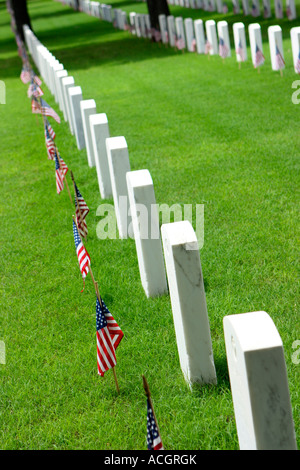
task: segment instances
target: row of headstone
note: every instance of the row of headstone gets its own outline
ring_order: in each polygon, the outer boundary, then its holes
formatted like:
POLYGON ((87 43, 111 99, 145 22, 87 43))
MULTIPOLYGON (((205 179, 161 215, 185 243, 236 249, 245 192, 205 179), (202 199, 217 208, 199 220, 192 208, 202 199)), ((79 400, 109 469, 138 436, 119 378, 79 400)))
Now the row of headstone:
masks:
MULTIPOLYGON (((241 14, 241 9, 245 16, 251 15, 254 17, 260 16, 262 14, 264 18, 268 18, 272 17, 271 6, 271 0, 262 0, 262 6, 259 0, 241 0, 242 7, 240 6, 239 0, 232 0, 233 14, 241 14)), ((206 11, 216 12, 226 14, 228 11, 228 5, 226 1, 220 0, 168 0, 169 5, 176 5, 187 8, 196 9, 201 9, 206 11)), ((295 5, 295 0, 286 0, 285 11, 289 20, 294 20, 297 16, 295 5)), ((279 19, 283 18, 284 12, 283 4, 282 0, 274 0, 275 17, 279 19)))
MULTIPOLYGON (((131 171, 127 143, 124 136, 111 137, 106 113, 97 113, 96 101, 83 98, 81 87, 75 85, 74 78, 69 76, 64 67, 36 37, 26 25, 24 31, 27 46, 41 75, 70 125, 70 131, 75 134, 78 149, 86 149, 88 166, 96 168, 100 195, 102 199, 113 198, 120 238, 126 238, 131 224, 135 241, 141 282, 147 297, 162 295, 169 291, 181 370, 188 385, 192 388, 194 384, 217 384, 217 377, 213 354, 211 334, 197 237, 190 222, 186 221, 163 224, 159 231, 159 220, 152 177, 147 169, 131 171), (126 207, 121 208, 121 198, 128 198, 130 207, 130 218, 126 207), (146 212, 148 217, 140 218, 141 206, 146 212), (153 232, 157 235, 153 238, 148 235, 153 232)), ((226 316, 223 321, 226 352, 240 449, 296 449, 296 443, 283 346, 279 333, 269 315, 263 311, 226 316)))
MULTIPOLYGON (((240 14, 242 9, 244 16, 250 16, 257 17, 261 15, 265 18, 272 18, 271 0, 262 0, 262 4, 260 4, 260 0, 241 0, 241 7, 239 1, 240 0, 232 0, 233 14, 240 14)), ((111 22, 113 21, 112 12, 113 9, 111 5, 103 4, 99 4, 99 2, 87 0, 79 0, 79 2, 72 0, 60 0, 62 4, 66 4, 75 9, 77 8, 77 4, 78 2, 80 11, 82 11, 88 14, 102 19, 111 22)), ((171 5, 176 5, 189 8, 221 13, 226 14, 228 11, 228 7, 227 2, 220 0, 170 0, 167 2, 171 5)), ((286 0, 285 10, 283 6, 283 0, 274 0, 274 9, 276 18, 281 19, 284 17, 284 12, 289 20, 291 21, 297 18, 295 0, 286 0)))
MULTIPOLYGON (((229 35, 228 24, 225 20, 217 22, 208 19, 205 23, 200 19, 194 20, 187 18, 162 15, 159 18, 159 39, 165 44, 200 54, 219 55, 224 58, 232 56, 229 35)), ((103 8, 103 4, 86 0, 81 0, 81 10, 111 22, 119 29, 128 29, 138 37, 151 38, 153 34, 150 24, 149 15, 130 12, 128 22, 126 13, 120 9, 103 8)), ((269 45, 272 69, 276 71, 285 68, 281 26, 275 25, 268 28, 269 45)), ((233 34, 236 57, 237 62, 241 63, 248 59, 245 26, 242 22, 233 23, 233 34)), ((256 68, 259 60, 258 54, 263 55, 263 45, 261 31, 261 26, 257 23, 252 23, 248 28, 251 58, 253 64, 256 68)), ((295 73, 300 74, 300 46, 299 27, 291 28, 291 38, 295 73)), ((265 5, 270 6, 270 0, 266 0, 265 5)), ((259 8, 259 0, 253 0, 259 8)))

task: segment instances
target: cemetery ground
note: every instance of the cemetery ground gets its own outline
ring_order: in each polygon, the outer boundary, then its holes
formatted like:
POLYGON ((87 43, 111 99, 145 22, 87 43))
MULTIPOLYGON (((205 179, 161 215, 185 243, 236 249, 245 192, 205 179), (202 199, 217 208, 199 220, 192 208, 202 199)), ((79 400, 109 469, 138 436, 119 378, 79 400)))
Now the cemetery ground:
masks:
MULTIPOLYGON (((299 312, 297 302, 299 278, 299 224, 299 105, 292 104, 292 82, 298 79, 293 69, 289 31, 297 22, 258 19, 266 40, 268 24, 281 24, 286 65, 283 76, 271 70, 268 43, 263 43, 266 61, 259 74, 248 60, 239 71, 235 56, 224 61, 218 57, 179 52, 114 29, 112 25, 51 1, 30 1, 29 6, 33 29, 43 44, 61 61, 83 91, 83 99, 95 99, 98 111, 107 114, 111 136, 126 136, 132 170, 147 168, 152 175, 157 204, 205 204, 205 240, 200 252, 218 384, 188 389, 180 369, 169 295, 147 299, 141 286, 134 240, 98 240, 96 230, 99 219, 96 208, 104 201, 100 198, 95 167, 89 169, 85 149, 80 152, 65 120, 59 125, 49 118, 56 133, 56 143, 90 209, 87 221, 89 232, 86 247, 91 257, 91 265, 102 296, 125 335, 116 352, 120 395, 116 393, 112 370, 101 379, 96 373, 95 290, 88 274, 84 293, 72 233, 72 209, 66 188, 58 197, 56 193, 54 163, 47 159, 41 117, 32 115, 26 87, 20 80, 21 64, 3 1, 0 5, 0 79, 6 83, 6 105, 0 105, 1 131, 1 299, 0 338, 6 345, 6 364, 0 364, 0 448, 5 449, 146 449, 146 404, 141 375, 148 380, 164 446, 168 450, 192 449, 239 449, 227 365, 222 321, 225 315, 264 310, 271 316, 283 341, 298 448, 300 441, 300 364, 292 360, 294 342, 300 339, 299 312)), ((172 13, 186 17, 224 19, 222 15, 170 6, 172 13)), ((145 4, 125 1, 116 4, 127 11, 147 12, 145 4)), ((58 112, 58 106, 44 83, 45 100, 58 112)), ((254 22, 249 18, 230 14, 225 17, 231 25, 234 21, 254 22)))

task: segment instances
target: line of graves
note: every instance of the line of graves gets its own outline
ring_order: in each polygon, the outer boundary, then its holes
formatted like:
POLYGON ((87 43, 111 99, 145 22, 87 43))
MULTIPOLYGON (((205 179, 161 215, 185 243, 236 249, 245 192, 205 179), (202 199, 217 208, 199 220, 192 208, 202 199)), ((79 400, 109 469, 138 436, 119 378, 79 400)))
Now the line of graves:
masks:
MULTIPOLYGON (((240 6, 239 0, 232 0, 232 5, 233 13, 238 15, 242 13, 246 16, 258 17, 262 15, 266 19, 272 17, 271 0, 262 0, 262 9, 259 0, 241 0, 242 6, 240 6)), ((119 9, 112 9, 111 5, 88 0, 65 0, 57 0, 77 10, 77 3, 79 6, 79 10, 87 13, 93 16, 96 16, 108 21, 112 22, 112 10, 114 12, 119 9)), ((228 4, 222 0, 168 0, 168 4, 172 6, 179 6, 187 8, 226 14, 228 11, 228 4)), ((284 16, 284 10, 289 21, 295 20, 297 16, 295 4, 295 0, 286 0, 284 9, 282 0, 274 0, 275 17, 281 20, 284 16)))
MULTIPOLYGON (((192 18, 187 18, 159 15, 160 31, 153 31, 150 25, 149 15, 131 12, 128 20, 126 12, 119 9, 112 9, 111 5, 102 4, 85 0, 80 0, 80 10, 88 14, 113 23, 116 28, 129 31, 136 36, 150 39, 154 37, 158 41, 175 48, 200 54, 219 55, 224 59, 231 57, 231 49, 228 22, 224 20, 217 22, 213 20, 208 20, 204 23, 202 19, 193 20, 192 18)), ((282 72, 285 66, 282 36, 282 29, 278 24, 268 27, 268 36, 272 70, 282 72)), ((249 25, 248 31, 249 37, 251 59, 254 67, 258 69, 265 63, 265 57, 263 51, 263 43, 260 23, 254 23, 249 25)), ((248 60, 246 33, 245 26, 241 21, 233 24, 234 49, 236 54, 236 59, 239 64, 248 60)), ((295 73, 300 74, 300 27, 292 27, 290 33, 294 67, 295 73)), ((73 0, 58 0, 73 6, 73 0)), ((294 9, 293 19, 296 14, 294 9)))
MULTIPOLYGON (((158 212, 148 210, 147 233, 159 233, 155 238, 144 236, 139 211, 140 206, 150 209, 156 206, 154 186, 150 172, 146 169, 131 171, 128 147, 124 136, 110 136, 108 119, 105 113, 97 113, 97 105, 94 99, 84 99, 82 89, 64 67, 38 39, 26 25, 24 31, 27 47, 39 72, 52 94, 70 128, 70 132, 75 136, 78 149, 86 151, 88 167, 96 167, 100 195, 102 199, 113 198, 120 238, 127 238, 129 224, 133 229, 141 281, 147 298, 169 293, 173 317, 181 369, 188 386, 192 389, 194 383, 203 384, 217 384, 217 379, 198 243, 195 232, 190 222, 186 221, 163 224, 160 231, 158 212), (119 201, 123 196, 129 199, 130 215, 123 211, 119 201)), ((268 313, 260 311, 225 316, 223 322, 226 353, 238 436, 240 449, 297 449, 283 345, 275 325, 268 313)))

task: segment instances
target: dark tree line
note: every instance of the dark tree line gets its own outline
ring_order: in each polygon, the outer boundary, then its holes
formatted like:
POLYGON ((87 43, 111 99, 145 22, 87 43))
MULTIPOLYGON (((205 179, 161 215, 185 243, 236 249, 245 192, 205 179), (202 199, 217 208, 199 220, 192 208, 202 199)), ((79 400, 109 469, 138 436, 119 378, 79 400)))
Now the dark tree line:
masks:
MULTIPOLYGON (((26 24, 32 29, 30 19, 28 12, 27 5, 27 0, 8 0, 7 2, 10 6, 14 13, 17 31, 21 38, 24 40, 23 29, 23 25, 26 24)), ((155 29, 159 30, 159 22, 158 18, 160 14, 170 15, 170 13, 168 5, 167 0, 147 0, 147 5, 150 18, 151 27, 155 29)))

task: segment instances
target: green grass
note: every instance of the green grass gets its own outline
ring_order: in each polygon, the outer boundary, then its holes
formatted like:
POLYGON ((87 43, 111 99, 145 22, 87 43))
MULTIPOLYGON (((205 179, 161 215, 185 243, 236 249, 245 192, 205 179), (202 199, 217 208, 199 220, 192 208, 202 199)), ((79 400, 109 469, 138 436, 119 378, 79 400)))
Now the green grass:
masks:
MULTIPOLYGON (((92 260, 92 267, 103 297, 125 334, 117 352, 117 372, 121 393, 116 394, 112 370, 99 379, 96 367, 95 296, 89 275, 84 293, 72 233, 72 208, 66 191, 56 195, 54 165, 47 160, 41 121, 31 113, 26 87, 19 79, 21 65, 3 2, 0 6, 0 78, 6 82, 6 105, 0 105, 1 133, 0 179, 2 195, 0 240, 2 273, 0 287, 1 308, 0 335, 6 346, 6 365, 0 365, 0 449, 146 449, 146 407, 141 375, 147 376, 165 449, 238 449, 238 443, 227 366, 222 321, 225 315, 264 310, 271 315, 283 341, 298 447, 300 442, 299 395, 300 365, 292 362, 293 342, 300 339, 299 310, 297 303, 299 295, 299 107, 291 103, 292 82, 297 79, 292 64, 289 29, 298 22, 259 20, 266 41, 268 24, 280 24, 283 29, 286 68, 282 77, 271 70, 268 49, 265 42, 266 63, 258 74, 248 60, 239 71, 234 56, 223 63, 220 58, 178 52, 116 30, 109 24, 76 12, 53 1, 33 1, 29 3, 33 27, 39 39, 61 61, 83 91, 83 99, 95 99, 98 111, 107 113, 111 136, 124 135, 127 142, 132 170, 148 168, 152 176, 158 204, 205 204, 205 241, 200 253, 205 285, 218 385, 198 388, 191 393, 185 383, 180 369, 169 295, 147 300, 141 285, 134 240, 98 240, 96 210, 101 203, 95 169, 88 168, 85 150, 79 152, 66 122, 59 125, 52 121, 61 155, 74 173, 77 184, 90 208, 88 217, 89 237, 86 245, 92 260)), ((208 18, 206 13, 171 6, 172 14, 208 18)), ((144 3, 112 2, 127 11, 147 11, 144 3)), ((45 99, 58 111, 58 106, 44 84, 45 99)), ((229 23, 245 18, 228 15, 229 23)), ((209 15, 219 20, 224 15, 209 15)))

